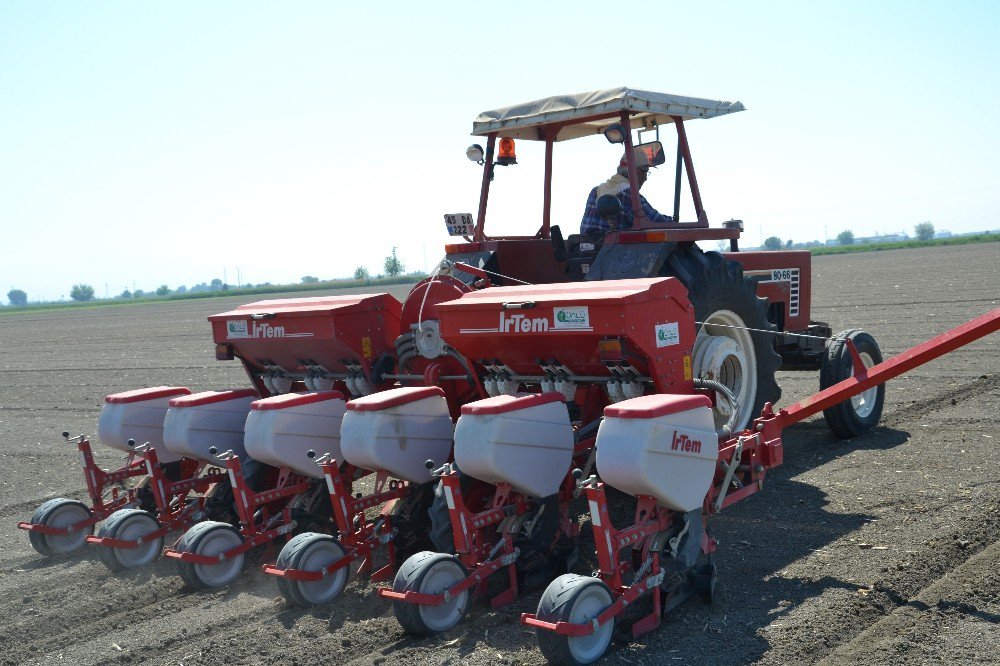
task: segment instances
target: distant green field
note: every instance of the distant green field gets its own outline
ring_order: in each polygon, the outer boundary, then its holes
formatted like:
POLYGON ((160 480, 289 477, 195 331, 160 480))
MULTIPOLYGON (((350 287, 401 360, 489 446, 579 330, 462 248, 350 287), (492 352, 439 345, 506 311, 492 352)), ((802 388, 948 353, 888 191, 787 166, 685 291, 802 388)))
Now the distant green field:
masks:
POLYGON ((250 288, 230 288, 223 290, 144 297, 136 299, 99 299, 83 302, 57 302, 32 304, 22 307, 0 307, 0 315, 69 308, 86 308, 155 303, 171 301, 237 296, 327 290, 414 283, 427 276, 421 272, 392 278, 388 277, 359 280, 350 279, 323 281, 306 284, 278 285, 259 286, 250 288))
POLYGON ((975 235, 936 239, 925 241, 913 240, 883 243, 869 243, 849 245, 826 246, 807 248, 813 255, 825 255, 913 248, 934 246, 961 245, 981 243, 1000 242, 1000 234, 979 234, 975 235))

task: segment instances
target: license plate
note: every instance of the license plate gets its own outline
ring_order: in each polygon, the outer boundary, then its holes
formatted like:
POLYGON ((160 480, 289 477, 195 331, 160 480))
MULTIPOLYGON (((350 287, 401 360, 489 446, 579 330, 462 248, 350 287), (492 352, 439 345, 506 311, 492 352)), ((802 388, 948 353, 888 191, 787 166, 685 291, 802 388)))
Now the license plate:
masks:
POLYGON ((444 217, 447 229, 450 236, 472 236, 474 231, 473 215, 466 213, 460 214, 445 214, 444 217))

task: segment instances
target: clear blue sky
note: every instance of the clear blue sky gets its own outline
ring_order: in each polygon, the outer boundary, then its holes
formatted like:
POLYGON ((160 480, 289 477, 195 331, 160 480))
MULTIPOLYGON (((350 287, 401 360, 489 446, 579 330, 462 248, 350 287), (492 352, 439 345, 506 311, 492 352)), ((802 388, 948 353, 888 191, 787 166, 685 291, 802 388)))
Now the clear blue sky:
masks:
MULTIPOLYGON (((464 157, 473 118, 481 111, 537 98, 621 86, 744 102, 747 112, 688 125, 706 208, 714 225, 733 216, 745 220, 749 245, 770 234, 803 242, 851 228, 857 236, 907 230, 925 219, 951 232, 1000 228, 1000 2, 887 2, 507 3, 487 9, 473 3, 37 2, 7 0, 0 7, 0 300, 12 286, 27 291, 30 299, 67 297, 72 283, 92 283, 98 294, 192 284, 217 278, 254 283, 348 276, 361 264, 376 274, 394 244, 408 268, 426 268, 442 255, 444 213, 476 210, 480 172, 464 157)), ((619 151, 599 137, 557 145, 553 222, 575 229, 589 188, 612 173, 619 151)), ((520 165, 497 174, 488 229, 531 234, 541 219, 540 147, 518 144, 520 165)), ((661 169, 642 190, 656 207, 670 209, 671 174, 661 169)))

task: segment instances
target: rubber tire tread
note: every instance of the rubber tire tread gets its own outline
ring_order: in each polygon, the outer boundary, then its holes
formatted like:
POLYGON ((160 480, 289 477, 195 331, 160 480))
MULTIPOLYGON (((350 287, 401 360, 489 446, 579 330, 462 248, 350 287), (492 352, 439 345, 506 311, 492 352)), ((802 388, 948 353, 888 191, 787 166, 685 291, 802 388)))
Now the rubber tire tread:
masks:
MULTIPOLYGON (((67 502, 77 504, 87 512, 88 516, 93 514, 90 510, 83 502, 67 498, 53 498, 41 504, 33 513, 30 520, 30 524, 45 524, 48 518, 55 509, 67 502)), ((30 545, 40 554, 47 557, 53 557, 62 554, 54 551, 49 547, 45 540, 45 535, 39 532, 28 531, 29 541, 30 545)), ((93 534, 94 529, 92 524, 89 529, 89 533, 93 534)))
MULTIPOLYGON (((326 534, 311 532, 305 532, 295 536, 287 542, 280 552, 276 562, 276 567, 280 569, 297 569, 301 558, 311 545, 317 541, 330 539, 336 541, 336 537, 326 534)), ((289 604, 303 608, 310 608, 314 605, 307 601, 300 593, 296 581, 277 576, 277 585, 280 592, 289 604)), ((345 579, 345 587, 351 571, 348 567, 348 575, 345 579)))
MULTIPOLYGON (((614 596, 606 584, 597 578, 575 574, 564 574, 553 580, 545 590, 539 602, 536 613, 538 619, 549 622, 569 621, 573 606, 577 598, 589 585, 582 585, 580 581, 592 581, 592 584, 598 584, 605 589, 612 600, 614 596)), ((581 664, 572 655, 569 649, 569 637, 541 628, 536 628, 535 632, 540 650, 548 663, 563 666, 578 666, 581 664)), ((616 620, 612 618, 612 627, 616 620)))
MULTIPOLYGON (((467 576, 468 571, 454 555, 424 551, 408 558, 399 569, 394 579, 392 589, 397 592, 408 591, 418 591, 424 576, 439 561, 450 560, 455 562, 467 576)), ((414 635, 427 637, 437 635, 423 621, 420 615, 420 605, 393 600, 392 605, 395 616, 406 633, 414 635)), ((469 610, 471 603, 467 603, 462 617, 456 622, 456 626, 462 621, 469 610)))
MULTIPOLYGON (((868 353, 876 364, 882 362, 883 358, 877 343, 871 335, 860 329, 850 329, 837 334, 831 339, 824 354, 820 371, 820 390, 826 389, 851 376, 853 367, 852 359, 846 345, 846 339, 850 338, 854 343, 859 353, 868 353)), ((885 393, 885 384, 880 384, 877 391, 874 410, 863 420, 855 411, 849 398, 823 411, 827 423, 834 435, 840 439, 848 439, 864 434, 877 425, 881 417, 884 405, 885 393)))
MULTIPOLYGON (((117 531, 124 521, 136 513, 142 513, 148 515, 160 526, 155 514, 141 509, 122 509, 114 513, 102 523, 97 533, 98 537, 107 537, 116 538, 117 531)), ((114 548, 98 545, 97 550, 98 557, 108 568, 112 573, 118 573, 128 570, 115 555, 114 548)))
MULTIPOLYGON (((199 541, 215 528, 223 528, 231 530, 239 535, 239 531, 230 524, 217 521, 202 521, 186 531, 178 542, 175 549, 182 552, 196 552, 199 541)), ((208 585, 204 584, 198 576, 195 569, 197 565, 178 559, 179 572, 182 579, 187 586, 194 590, 200 590, 211 589, 208 585)), ((242 535, 239 536, 242 542, 242 535)))
MULTIPOLYGON (((736 261, 729 260, 717 252, 704 252, 694 245, 688 248, 679 248, 668 257, 660 273, 678 278, 688 290, 688 296, 694 306, 696 321, 704 321, 707 316, 720 309, 731 310, 740 316, 747 328, 774 331, 778 330, 767 318, 768 300, 757 296, 757 278, 745 277, 742 265, 736 261)), ((766 333, 751 331, 757 368, 757 392, 754 398, 751 420, 760 415, 765 403, 776 404, 781 396, 781 390, 774 377, 783 360, 774 348, 774 336, 766 333)))

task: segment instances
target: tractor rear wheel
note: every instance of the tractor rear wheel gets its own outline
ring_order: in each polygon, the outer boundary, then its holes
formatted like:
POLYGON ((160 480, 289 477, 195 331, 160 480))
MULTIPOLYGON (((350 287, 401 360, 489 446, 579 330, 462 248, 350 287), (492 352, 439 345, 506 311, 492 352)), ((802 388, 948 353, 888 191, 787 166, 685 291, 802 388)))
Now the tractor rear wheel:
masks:
MULTIPOLYGON (((669 256, 664 268, 664 274, 676 277, 687 287, 689 298, 694 306, 697 336, 692 356, 692 376, 718 381, 725 385, 735 394, 738 403, 733 432, 742 430, 761 413, 765 403, 775 403, 780 399, 781 391, 774 377, 782 361, 774 347, 774 335, 761 331, 778 331, 767 319, 767 300, 756 295, 756 279, 744 277, 742 266, 738 262, 728 260, 717 252, 703 252, 695 246, 677 250, 669 256)), ((716 429, 722 429, 733 412, 724 399, 719 399, 714 410, 716 429)))
MULTIPOLYGON (((870 334, 858 329, 854 329, 840 332, 830 340, 823 358, 820 373, 820 385, 821 391, 854 375, 853 360, 846 343, 848 339, 852 341, 865 367, 869 368, 883 361, 878 344, 870 334)), ((885 396, 885 384, 880 384, 825 410, 824 416, 830 428, 838 438, 847 439, 861 435, 877 425, 882 413, 885 396)))

